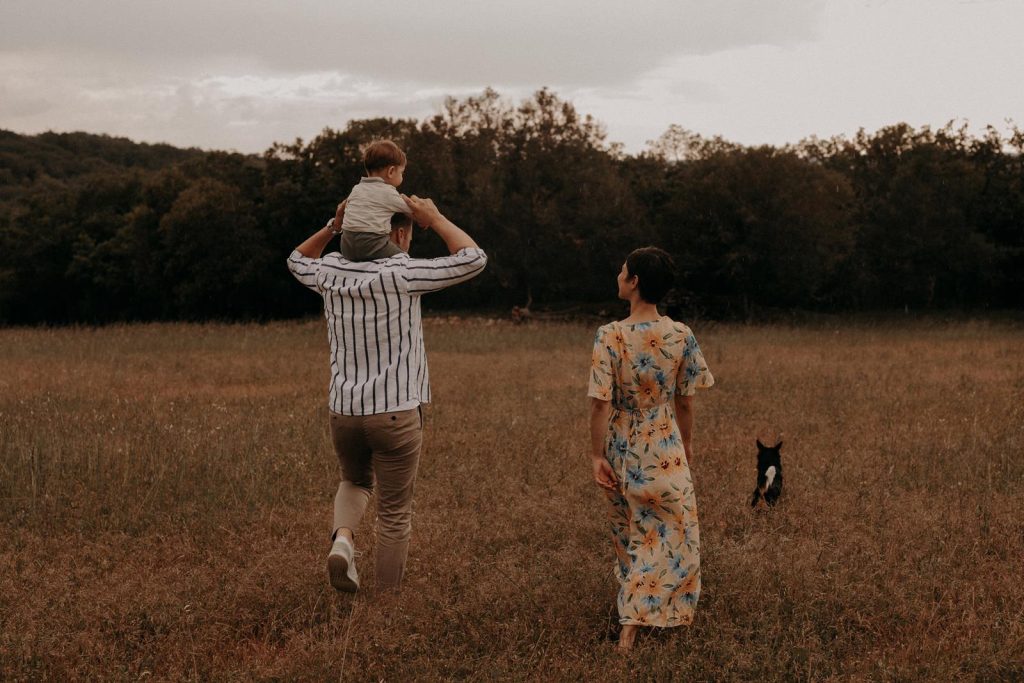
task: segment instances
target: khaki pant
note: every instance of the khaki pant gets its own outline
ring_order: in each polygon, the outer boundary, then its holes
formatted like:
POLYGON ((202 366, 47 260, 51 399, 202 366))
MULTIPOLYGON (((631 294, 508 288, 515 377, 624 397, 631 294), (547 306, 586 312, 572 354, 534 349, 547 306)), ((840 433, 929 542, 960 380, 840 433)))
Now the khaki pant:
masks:
POLYGON ((331 412, 330 421, 332 441, 341 466, 342 478, 336 494, 334 506, 334 532, 343 527, 354 531, 361 520, 372 492, 377 489, 377 533, 376 576, 379 587, 396 587, 401 583, 407 556, 412 524, 414 486, 422 442, 422 415, 419 407, 411 410, 364 416, 346 416, 331 412))

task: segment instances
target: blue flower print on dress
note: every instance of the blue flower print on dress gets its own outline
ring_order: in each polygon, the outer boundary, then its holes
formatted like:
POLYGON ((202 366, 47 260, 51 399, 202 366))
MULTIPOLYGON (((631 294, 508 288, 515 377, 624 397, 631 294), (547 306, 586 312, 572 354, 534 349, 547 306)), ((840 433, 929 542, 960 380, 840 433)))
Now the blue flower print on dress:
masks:
POLYGON ((655 608, 660 606, 661 602, 661 597, 653 594, 649 594, 641 597, 641 603, 645 606, 649 608, 655 608))
POLYGON ((674 430, 664 436, 659 442, 659 446, 664 449, 669 449, 680 444, 681 442, 678 435, 674 430))
POLYGON ((639 353, 636 357, 633 363, 633 368, 638 372, 644 372, 655 369, 657 366, 654 357, 648 353, 639 353))
POLYGON ((628 485, 637 487, 642 486, 654 479, 647 475, 644 470, 638 465, 632 465, 627 470, 626 479, 628 485))
POLYGON ((646 506, 642 507, 638 508, 636 515, 637 523, 643 524, 658 518, 654 509, 646 506))
POLYGON ((615 456, 620 459, 626 457, 628 450, 628 441, 623 437, 619 435, 614 435, 611 440, 609 451, 615 456))

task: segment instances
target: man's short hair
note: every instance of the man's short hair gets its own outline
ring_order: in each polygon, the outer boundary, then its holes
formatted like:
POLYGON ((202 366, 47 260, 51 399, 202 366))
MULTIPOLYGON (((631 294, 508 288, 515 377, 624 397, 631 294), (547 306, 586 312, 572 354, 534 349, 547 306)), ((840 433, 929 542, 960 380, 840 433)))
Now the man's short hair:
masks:
POLYGON ((407 162, 406 154, 392 140, 378 140, 369 144, 364 150, 363 161, 367 174, 382 170, 390 166, 405 166, 407 162))
POLYGON ((391 218, 390 222, 391 230, 402 229, 404 228, 409 229, 413 227, 413 221, 411 216, 403 213, 394 213, 391 218))
POLYGON ((658 304, 673 286, 675 281, 675 265, 671 256, 662 249, 655 247, 643 247, 635 250, 628 255, 626 259, 627 274, 631 277, 636 276, 638 280, 638 288, 641 298, 648 303, 658 304))

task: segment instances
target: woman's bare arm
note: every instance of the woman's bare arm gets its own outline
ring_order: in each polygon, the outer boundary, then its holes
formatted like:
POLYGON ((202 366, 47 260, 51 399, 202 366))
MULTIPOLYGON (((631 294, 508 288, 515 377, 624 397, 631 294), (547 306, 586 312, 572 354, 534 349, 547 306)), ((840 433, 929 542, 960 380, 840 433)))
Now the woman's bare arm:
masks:
POLYGON ((605 458, 605 447, 611 410, 611 402, 591 397, 590 402, 590 420, 591 458, 605 458))
POLYGON ((605 455, 605 447, 612 408, 610 402, 591 397, 590 402, 590 434, 591 446, 590 451, 594 478, 597 484, 603 488, 614 491, 617 485, 616 477, 605 455))
POLYGON ((674 398, 675 415, 677 423, 681 436, 687 459, 688 464, 693 465, 692 435, 694 420, 693 396, 685 396, 676 394, 674 398))

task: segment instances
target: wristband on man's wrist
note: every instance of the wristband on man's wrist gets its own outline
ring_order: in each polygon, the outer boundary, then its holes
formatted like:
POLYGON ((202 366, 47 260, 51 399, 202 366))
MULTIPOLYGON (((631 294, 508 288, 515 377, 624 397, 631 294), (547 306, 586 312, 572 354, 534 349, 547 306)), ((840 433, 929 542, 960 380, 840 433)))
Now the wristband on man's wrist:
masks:
POLYGON ((338 235, 342 232, 341 228, 335 229, 334 225, 335 223, 335 219, 333 216, 328 222, 325 227, 334 235, 338 235))

